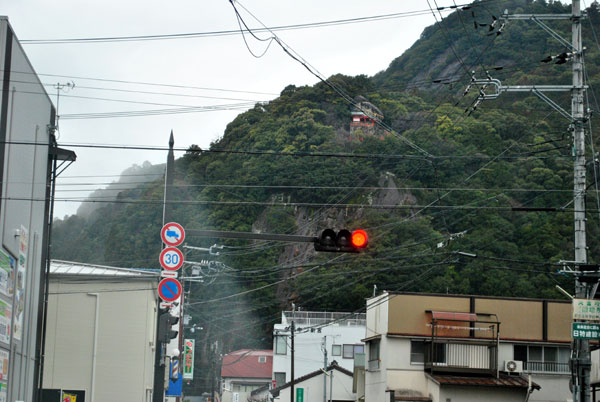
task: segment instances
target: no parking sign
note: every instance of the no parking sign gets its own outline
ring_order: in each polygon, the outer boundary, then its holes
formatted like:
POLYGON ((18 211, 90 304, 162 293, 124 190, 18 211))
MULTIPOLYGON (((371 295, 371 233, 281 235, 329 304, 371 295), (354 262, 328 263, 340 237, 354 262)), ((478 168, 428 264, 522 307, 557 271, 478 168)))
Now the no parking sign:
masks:
POLYGON ((166 302, 171 302, 177 300, 181 294, 182 290, 181 285, 179 281, 173 278, 165 278, 160 281, 158 287, 158 291, 160 298, 166 302))

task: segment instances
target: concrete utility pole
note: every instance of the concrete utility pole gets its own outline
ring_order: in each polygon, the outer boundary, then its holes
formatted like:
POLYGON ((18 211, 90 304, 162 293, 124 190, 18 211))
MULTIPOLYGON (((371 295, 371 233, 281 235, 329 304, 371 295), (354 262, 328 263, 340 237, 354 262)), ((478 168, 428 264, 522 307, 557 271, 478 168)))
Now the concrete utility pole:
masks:
POLYGON ((322 348, 324 356, 324 364, 323 368, 324 372, 323 377, 323 402, 327 402, 327 396, 326 398, 327 392, 327 362, 328 364, 327 357, 327 351, 326 336, 324 336, 322 340, 322 348))
POLYGON ((295 367, 295 347, 294 343, 295 333, 295 324, 294 320, 295 310, 295 305, 296 304, 292 303, 292 307, 291 328, 291 375, 290 398, 290 402, 294 402, 295 380, 294 365, 295 367))
MULTIPOLYGON (((573 82, 573 87, 571 103, 571 108, 573 123, 573 135, 575 155, 574 170, 574 205, 575 251, 575 263, 587 264, 586 226, 585 205, 586 179, 585 144, 585 135, 584 124, 586 120, 584 105, 584 97, 583 54, 580 0, 572 0, 572 36, 573 56, 572 60, 573 82)), ((579 390, 579 399, 577 395, 577 386, 573 391, 575 401, 584 402, 591 402, 591 386, 590 382, 591 366, 591 357, 588 339, 577 339, 575 343, 575 360, 577 364, 572 366, 578 370, 577 374, 579 390)), ((590 297, 587 283, 576 280, 576 297, 586 299, 590 297)))
MULTIPOLYGON (((566 52, 543 61, 561 60, 562 64, 571 59, 572 65, 572 85, 505 86, 498 80, 488 76, 485 80, 472 78, 471 84, 480 88, 480 94, 477 100, 477 104, 486 99, 494 99, 504 92, 531 92, 547 103, 555 110, 570 121, 570 128, 573 137, 574 161, 574 187, 573 191, 574 219, 574 261, 567 262, 575 266, 574 270, 569 268, 566 272, 574 274, 576 279, 576 298, 585 299, 593 297, 589 289, 596 287, 598 281, 591 281, 588 273, 584 272, 587 261, 586 226, 586 211, 585 206, 586 184, 585 137, 585 125, 587 119, 584 102, 585 95, 583 53, 581 21, 583 17, 580 0, 572 0, 572 14, 526 14, 508 15, 506 11, 501 18, 505 24, 510 20, 528 20, 536 23, 553 38, 567 48, 566 52), (572 20, 572 36, 570 43, 543 22, 543 20, 572 20), (544 92, 571 91, 571 113, 565 110, 544 93, 544 92)), ((590 381, 591 363, 589 339, 575 339, 573 343, 571 366, 573 377, 572 389, 574 402, 591 402, 591 388, 590 381)))

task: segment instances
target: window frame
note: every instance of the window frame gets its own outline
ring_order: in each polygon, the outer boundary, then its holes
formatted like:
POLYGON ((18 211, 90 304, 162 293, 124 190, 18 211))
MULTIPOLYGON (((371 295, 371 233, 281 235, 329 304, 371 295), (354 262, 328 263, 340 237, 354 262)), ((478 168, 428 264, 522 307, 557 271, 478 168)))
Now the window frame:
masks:
POLYGON ((280 387, 285 384, 286 384, 287 376, 286 372, 274 372, 273 375, 273 380, 275 380, 276 384, 276 388, 279 387, 280 387), (280 385, 278 377, 278 375, 281 379, 281 375, 283 377, 283 381, 280 385))
POLYGON ((410 364, 413 365, 424 365, 425 361, 425 341, 423 340, 410 340, 410 364), (414 351, 414 349, 413 345, 418 345, 416 344, 420 344, 421 348, 421 351, 414 351), (420 360, 419 360, 413 358, 417 356, 420 356, 420 360))
POLYGON ((332 356, 342 356, 342 345, 340 344, 333 344, 332 347, 332 356), (337 352, 336 354, 336 350, 337 348, 337 352))
POLYGON ((368 353, 367 366, 369 371, 378 371, 380 368, 380 352, 381 354, 380 348, 381 342, 380 344, 380 339, 374 339, 367 342, 368 353))
POLYGON ((354 357, 354 344, 343 344, 342 349, 342 358, 345 359, 353 359, 354 357), (352 355, 348 357, 346 351, 347 348, 350 348, 351 354, 352 355))
POLYGON ((275 351, 274 351, 276 355, 287 355, 287 336, 285 335, 275 335, 275 351), (280 347, 284 348, 283 352, 280 351, 280 347), (282 339, 284 343, 280 344, 280 342, 282 339))

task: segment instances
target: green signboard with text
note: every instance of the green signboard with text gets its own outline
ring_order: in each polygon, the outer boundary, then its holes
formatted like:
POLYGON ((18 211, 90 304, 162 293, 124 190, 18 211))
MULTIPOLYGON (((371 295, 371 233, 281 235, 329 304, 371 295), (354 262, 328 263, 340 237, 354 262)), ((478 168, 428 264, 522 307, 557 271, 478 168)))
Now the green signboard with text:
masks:
POLYGON ((304 389, 302 388, 296 388, 296 402, 304 402, 304 389))
POLYGON ((193 379, 194 363, 194 353, 195 339, 185 339, 184 342, 183 368, 183 379, 189 380, 193 379))
POLYGON ((600 324, 585 323, 573 322, 572 325, 572 335, 573 339, 589 339, 596 340, 600 339, 600 324))

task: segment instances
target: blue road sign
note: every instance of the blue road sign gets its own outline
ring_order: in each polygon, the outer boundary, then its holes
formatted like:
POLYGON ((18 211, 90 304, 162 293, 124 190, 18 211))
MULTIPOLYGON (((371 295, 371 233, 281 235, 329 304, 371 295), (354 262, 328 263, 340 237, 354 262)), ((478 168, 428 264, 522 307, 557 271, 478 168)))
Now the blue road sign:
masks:
POLYGON ((161 299, 167 302, 172 302, 179 298, 181 294, 182 289, 181 285, 179 281, 173 278, 163 278, 159 283, 158 288, 158 292, 161 299))

